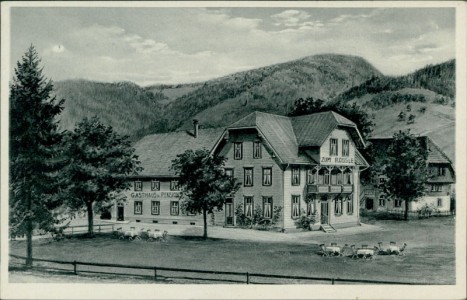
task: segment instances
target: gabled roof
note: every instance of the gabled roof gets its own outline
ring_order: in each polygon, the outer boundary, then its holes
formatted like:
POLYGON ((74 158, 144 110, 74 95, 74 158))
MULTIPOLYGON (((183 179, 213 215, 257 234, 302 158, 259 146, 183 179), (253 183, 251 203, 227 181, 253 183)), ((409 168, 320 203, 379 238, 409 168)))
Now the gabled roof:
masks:
POLYGON ((175 172, 170 169, 173 160, 178 155, 189 149, 195 150, 204 149, 211 150, 214 145, 224 131, 224 128, 214 128, 210 129, 199 129, 197 138, 190 132, 184 131, 156 134, 146 136, 136 143, 134 147, 144 169, 138 176, 148 176, 171 177, 175 176, 175 172))
POLYGON ((364 142, 359 133, 356 124, 348 119, 332 111, 324 112, 290 118, 292 123, 297 140, 300 147, 317 147, 321 146, 333 130, 339 127, 347 127, 355 142, 359 147, 364 147, 364 142))
POLYGON ((283 163, 315 163, 316 157, 310 156, 310 153, 305 153, 298 150, 301 148, 320 147, 331 133, 335 129, 341 127, 348 129, 357 145, 364 146, 364 142, 360 135, 355 124, 346 118, 334 112, 330 111, 295 117, 289 117, 277 115, 255 111, 227 127, 227 130, 254 128, 258 130, 269 144, 283 163))
POLYGON ((291 122, 290 118, 283 116, 266 113, 255 111, 229 126, 226 128, 229 130, 248 128, 255 128, 262 134, 269 144, 270 147, 274 150, 281 161, 285 163, 308 163, 306 157, 300 157, 298 154, 298 145, 291 122))
MULTIPOLYGON (((425 147, 427 151, 427 164, 444 165, 448 165, 450 172, 447 172, 445 176, 433 176, 427 180, 430 183, 450 183, 455 182, 455 173, 454 168, 451 161, 448 157, 434 141, 430 137, 426 136, 420 136, 416 138, 418 138, 422 147, 425 147)), ((373 138, 369 139, 373 144, 375 148, 374 152, 378 154, 377 159, 384 159, 386 151, 389 147, 392 141, 392 138, 373 138)))
MULTIPOLYGON (((416 138, 418 138, 420 143, 421 143, 422 147, 426 147, 427 151, 427 163, 433 163, 452 164, 451 160, 447 156, 440 148, 430 137, 426 136, 420 136, 416 138)), ((373 144, 378 153, 384 152, 384 149, 388 149, 393 139, 392 137, 386 137, 382 138, 374 137, 369 139, 373 144)))

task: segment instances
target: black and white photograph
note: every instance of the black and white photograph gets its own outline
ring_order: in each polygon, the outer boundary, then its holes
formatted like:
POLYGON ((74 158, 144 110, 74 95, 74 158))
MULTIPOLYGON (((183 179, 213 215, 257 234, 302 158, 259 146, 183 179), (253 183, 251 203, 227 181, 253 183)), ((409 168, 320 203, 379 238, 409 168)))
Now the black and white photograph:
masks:
POLYGON ((466 295, 466 98, 466 4, 460 1, 284 2, 137 2, 1 2, 1 299, 441 299, 464 299, 466 295))

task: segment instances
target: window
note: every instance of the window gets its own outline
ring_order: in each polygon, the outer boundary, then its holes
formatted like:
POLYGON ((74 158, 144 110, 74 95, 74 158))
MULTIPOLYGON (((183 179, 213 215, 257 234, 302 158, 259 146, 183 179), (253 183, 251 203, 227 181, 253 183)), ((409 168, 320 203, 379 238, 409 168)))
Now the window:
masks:
POLYGON ((446 168, 442 167, 438 167, 438 176, 445 176, 446 172, 446 168))
POLYGON ((242 144, 241 142, 238 142, 234 143, 234 159, 237 160, 241 160, 242 158, 242 144))
POLYGON ((385 195, 380 195, 379 198, 379 206, 382 207, 386 206, 386 199, 385 195))
POLYGON ((151 183, 151 190, 154 191, 159 191, 160 189, 160 182, 155 180, 154 179, 151 183))
POLYGON ((346 200, 347 204, 347 214, 352 214, 353 212, 353 200, 352 196, 348 196, 346 200))
POLYGON ((330 156, 337 156, 338 154, 338 140, 333 138, 331 138, 330 141, 330 156))
POLYGON ((272 217, 272 197, 263 197, 263 217, 266 219, 271 219, 272 217))
POLYGON ((170 190, 174 191, 179 190, 179 185, 178 180, 172 180, 170 183, 170 190))
POLYGON ((234 176, 234 170, 231 168, 226 168, 225 171, 225 175, 231 178, 232 180, 234 176))
POLYGON ((142 201, 134 201, 134 214, 137 215, 141 215, 142 213, 142 201))
POLYGON ((350 143, 349 140, 344 139, 342 142, 342 156, 347 157, 350 155, 349 150, 350 146, 349 148, 350 143))
POLYGON ((337 199, 336 197, 335 204, 335 215, 341 215, 342 213, 342 198, 338 197, 337 199))
POLYGON ((170 204, 170 214, 176 216, 174 215, 179 215, 179 202, 177 201, 171 201, 170 204))
POLYGON ((340 173, 337 169, 333 169, 331 172, 331 179, 330 181, 332 185, 334 185, 338 184, 337 182, 337 178, 340 173))
POLYGON ((154 215, 159 215, 160 213, 160 201, 152 201, 151 204, 151 214, 154 215))
POLYGON ((300 185, 300 169, 297 165, 296 167, 292 167, 292 185, 295 186, 300 185))
POLYGON ((261 158, 261 143, 260 141, 257 141, 253 142, 253 157, 254 159, 258 159, 261 158))
POLYGON ((439 192, 443 191, 443 185, 436 184, 432 184, 431 187, 431 191, 434 192, 439 192))
POLYGON ((253 197, 251 196, 245 196, 244 199, 244 213, 246 217, 252 217, 253 215, 253 197))
POLYGON ((292 195, 292 218, 295 219, 299 218, 300 216, 300 195, 292 195))
POLYGON ((347 185, 351 185, 352 183, 352 173, 351 171, 348 171, 344 172, 344 184, 347 185))
POLYGON ((272 185, 272 168, 263 168, 263 186, 268 186, 272 185))
POLYGON ((442 200, 443 199, 439 198, 437 200, 437 206, 440 207, 442 206, 442 200))
POLYGON ((318 175, 318 184, 329 184, 329 177, 328 170, 325 168, 323 168, 319 170, 318 175))
POLYGON ((317 184, 317 173, 316 169, 308 169, 307 172, 307 183, 310 184, 317 184))
POLYGON ((244 186, 253 186, 253 168, 244 168, 244 186))
POLYGON ((402 205, 402 200, 398 199, 397 198, 394 202, 394 206, 397 207, 401 207, 402 205))
POLYGON ((142 181, 135 181, 134 184, 134 190, 137 191, 142 191, 143 186, 142 181))
POLYGON ((306 213, 308 217, 312 216, 315 212, 315 202, 314 198, 312 198, 308 200, 307 205, 307 209, 306 213))

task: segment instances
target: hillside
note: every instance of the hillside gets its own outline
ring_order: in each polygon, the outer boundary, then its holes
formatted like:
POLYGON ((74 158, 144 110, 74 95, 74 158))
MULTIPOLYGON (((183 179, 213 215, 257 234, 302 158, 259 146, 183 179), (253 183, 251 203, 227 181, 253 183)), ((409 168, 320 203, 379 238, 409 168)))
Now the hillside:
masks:
POLYGON ((373 136, 390 136, 397 130, 409 128, 415 133, 428 134, 454 159, 455 75, 455 60, 436 65, 426 67, 404 76, 394 77, 385 76, 360 57, 328 54, 311 56, 288 62, 242 72, 199 83, 168 85, 153 85, 145 88, 129 82, 117 83, 101 83, 83 80, 72 80, 55 83, 57 95, 66 99, 64 112, 62 116, 62 128, 72 129, 75 123, 85 116, 99 115, 104 122, 113 126, 119 133, 130 135, 133 141, 149 133, 189 129, 192 125, 192 119, 197 118, 203 127, 225 126, 256 110, 285 115, 290 109, 296 99, 310 97, 346 103, 356 103, 366 109, 374 118, 375 126, 373 136), (403 119, 399 120, 401 112, 405 115, 403 119))
POLYGON ((64 110, 61 116, 61 120, 60 125, 62 129, 71 130, 75 127, 75 124, 85 117, 99 116, 103 122, 110 125, 120 134, 129 135, 133 141, 151 132, 160 131, 165 131, 165 122, 163 117, 163 106, 158 102, 164 98, 162 94, 147 91, 135 84, 130 82, 110 83, 103 83, 84 80, 68 80, 54 83, 56 97, 65 99, 64 110))
POLYGON ((173 117, 167 122, 170 129, 178 128, 185 129, 191 126, 191 118, 196 118, 207 127, 223 126, 236 120, 255 110, 259 110, 272 113, 286 114, 294 100, 300 97, 310 97, 328 99, 332 98, 354 86, 364 82, 375 76, 381 76, 381 73, 370 64, 360 57, 329 54, 325 55, 316 55, 284 63, 242 72, 205 82, 202 86, 170 103, 167 107, 166 113, 173 117))
POLYGON ((331 100, 350 104, 355 103, 365 109, 373 118, 375 125, 372 137, 389 137, 399 130, 410 129, 412 133, 430 136, 454 162, 455 158, 455 60, 450 61, 437 65, 430 65, 405 76, 395 77, 382 76, 373 78, 344 92, 331 100))

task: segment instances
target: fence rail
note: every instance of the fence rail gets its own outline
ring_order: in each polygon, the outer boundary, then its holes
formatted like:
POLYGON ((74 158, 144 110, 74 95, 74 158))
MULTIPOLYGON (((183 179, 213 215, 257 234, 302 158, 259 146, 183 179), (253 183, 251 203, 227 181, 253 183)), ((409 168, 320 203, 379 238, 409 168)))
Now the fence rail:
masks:
MULTIPOLYGON (((170 278, 170 276, 162 276, 158 275, 158 271, 165 271, 185 273, 214 274, 212 275, 230 275, 243 277, 244 280, 236 282, 242 282, 248 284, 253 284, 252 278, 269 278, 291 280, 318 281, 327 282, 333 285, 337 282, 348 283, 379 284, 404 285, 435 285, 438 283, 421 283, 413 282, 391 281, 376 280, 354 279, 330 277, 293 276, 269 274, 244 272, 222 271, 203 270, 183 268, 173 268, 153 266, 143 266, 120 264, 97 263, 77 261, 67 261, 33 258, 33 261, 44 262, 69 265, 73 265, 73 274, 78 275, 78 271, 84 273, 95 273, 121 275, 143 276, 145 275, 136 274, 100 272, 96 272, 87 270, 78 270, 78 266, 90 266, 106 268, 131 269, 142 270, 149 270, 153 271, 154 282, 162 278, 170 278)), ((210 280, 223 281, 228 282, 233 280, 224 279, 190 278, 191 279, 210 280)), ((17 255, 10 254, 10 257, 18 259, 26 259, 26 257, 17 255)))

